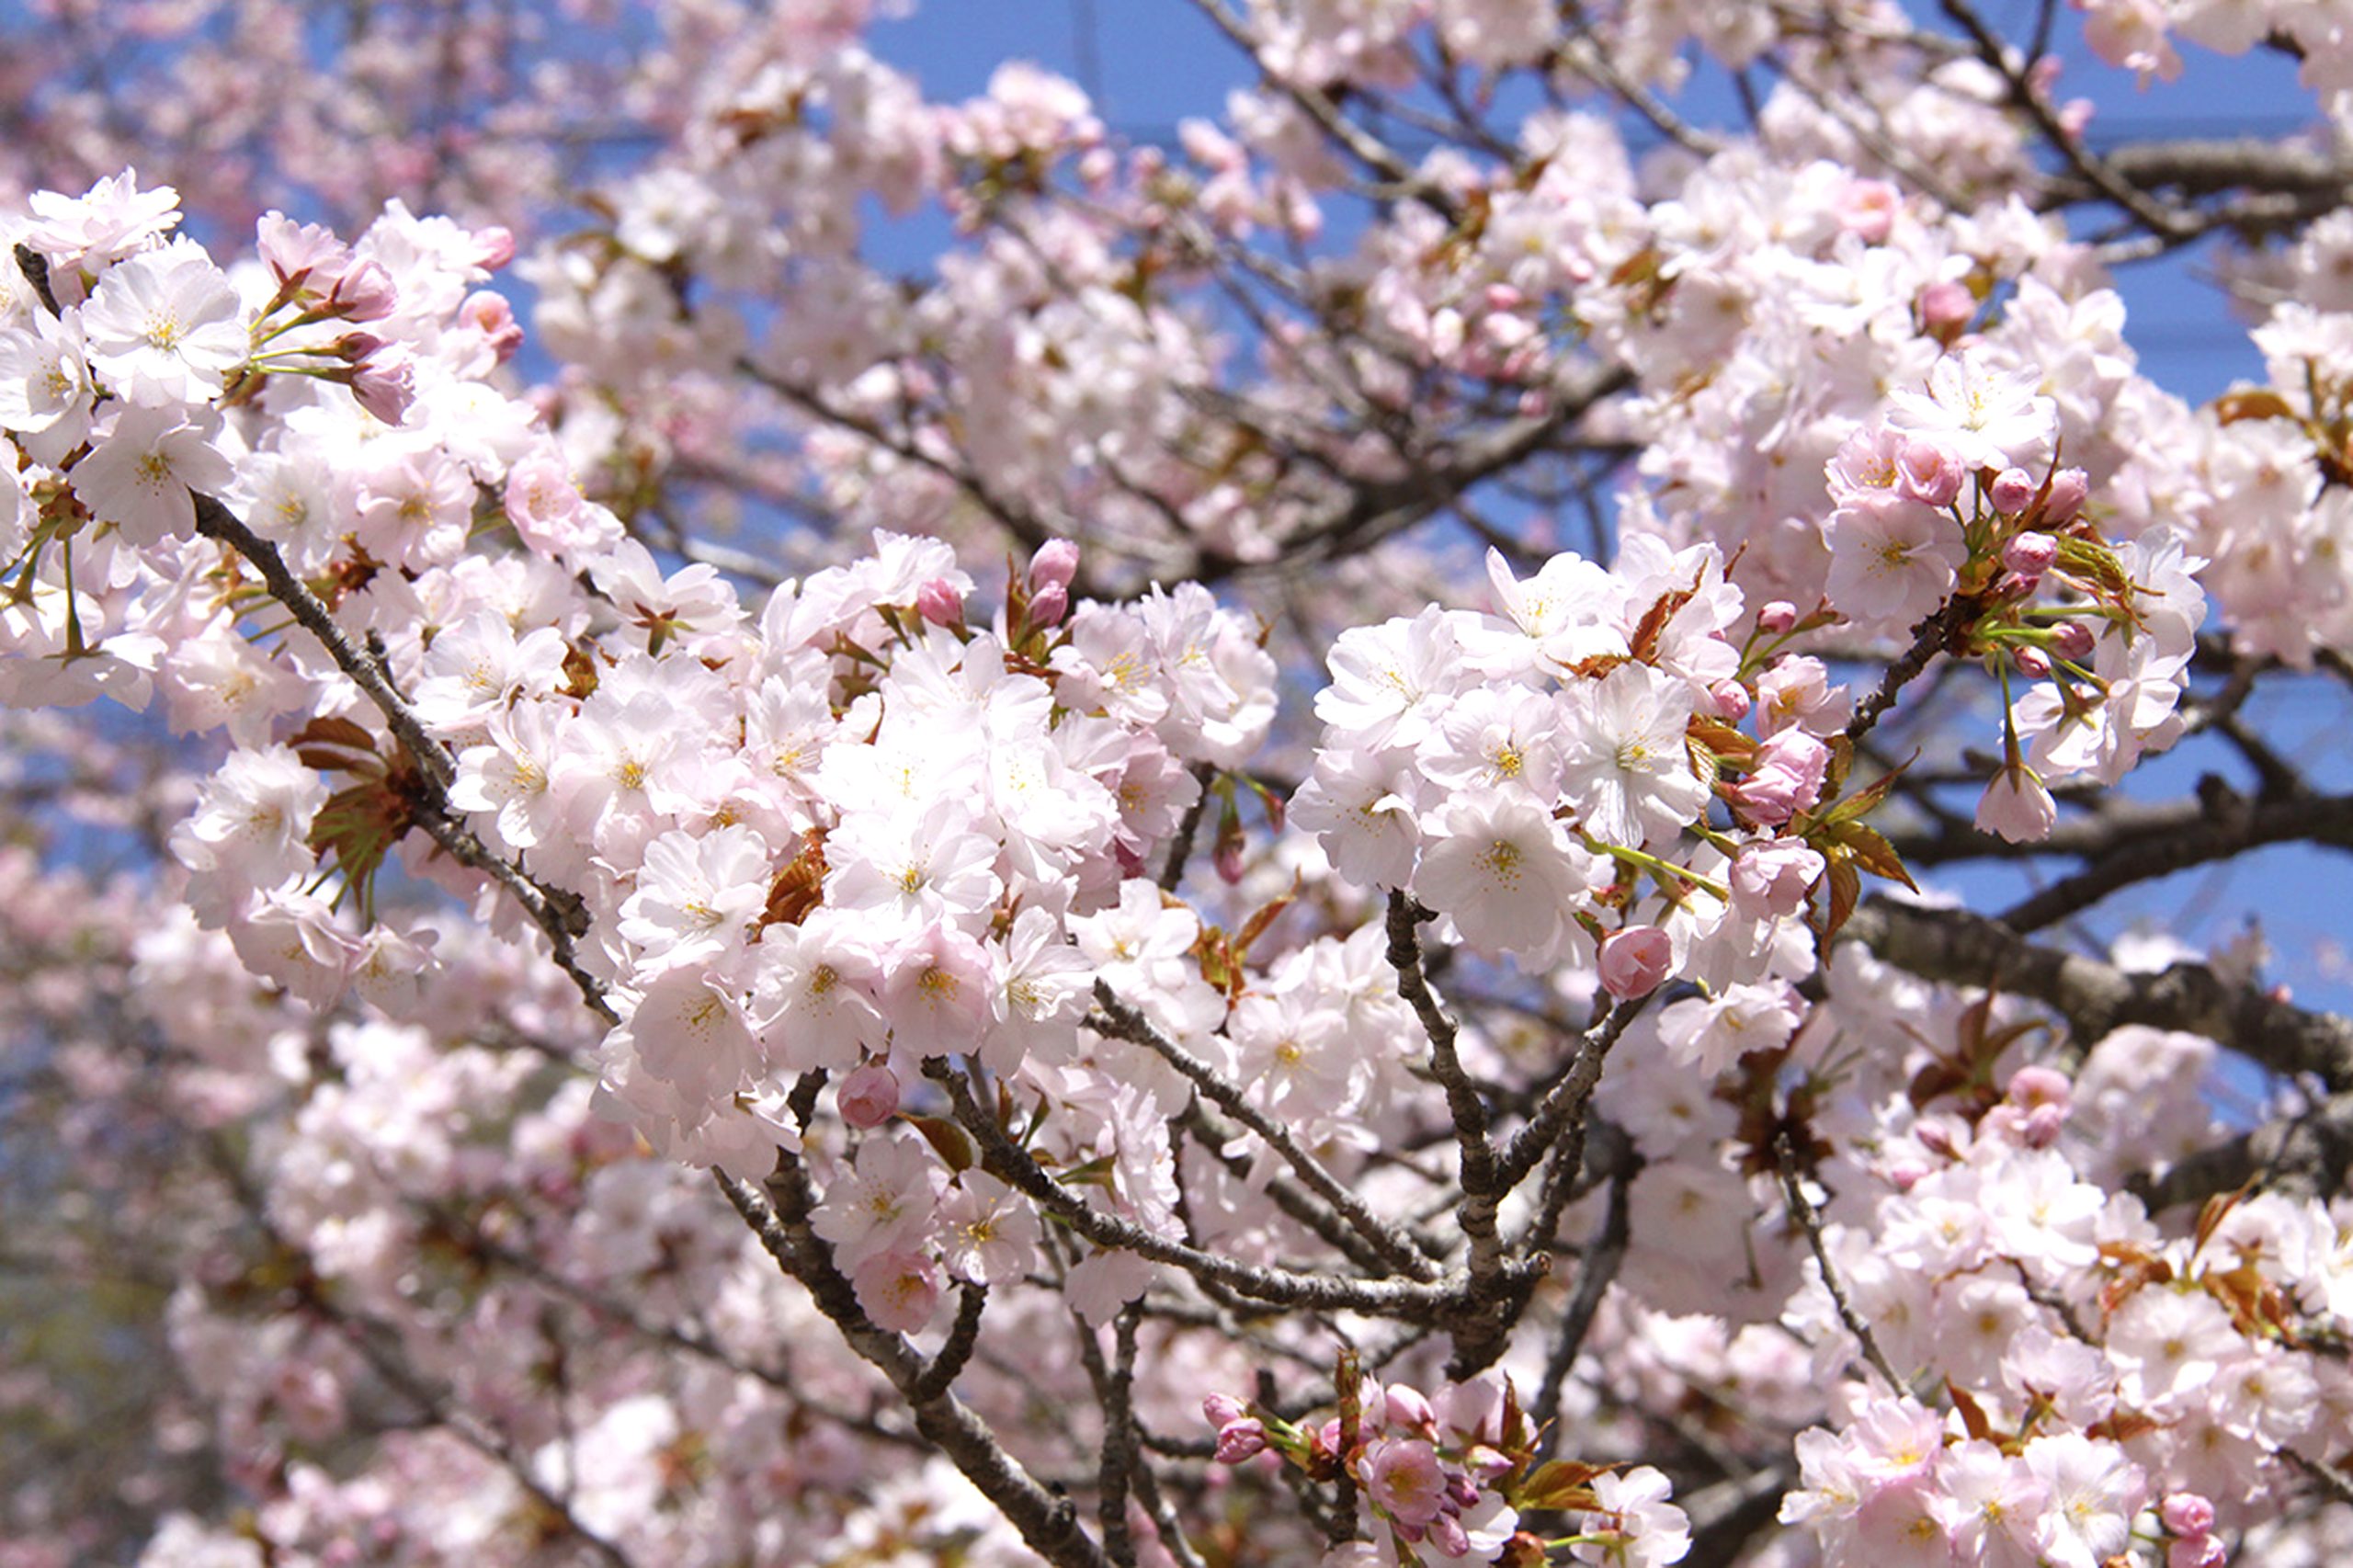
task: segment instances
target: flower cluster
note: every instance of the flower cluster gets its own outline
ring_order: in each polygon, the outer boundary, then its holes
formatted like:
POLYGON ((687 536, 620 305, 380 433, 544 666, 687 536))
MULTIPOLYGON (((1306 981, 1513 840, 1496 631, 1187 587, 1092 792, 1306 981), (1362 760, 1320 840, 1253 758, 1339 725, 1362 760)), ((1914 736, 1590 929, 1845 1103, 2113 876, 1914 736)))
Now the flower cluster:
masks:
POLYGON ((1628 1471, 1538 1458, 1536 1435, 1508 1381, 1492 1375, 1444 1386, 1432 1397, 1405 1383, 1358 1378, 1344 1364, 1342 1414, 1304 1426, 1222 1393, 1206 1398, 1202 1414, 1216 1429, 1217 1462, 1239 1466, 1268 1454, 1318 1480, 1344 1472, 1355 1481, 1359 1500, 1358 1540, 1325 1553, 1324 1568, 1392 1568, 1395 1563, 1539 1562, 1547 1544, 1521 1527, 1523 1512, 1560 1510, 1579 1521, 1566 1543, 1577 1562, 1656 1568, 1682 1560, 1690 1546, 1688 1520, 1670 1502, 1666 1478, 1646 1465, 1628 1471))

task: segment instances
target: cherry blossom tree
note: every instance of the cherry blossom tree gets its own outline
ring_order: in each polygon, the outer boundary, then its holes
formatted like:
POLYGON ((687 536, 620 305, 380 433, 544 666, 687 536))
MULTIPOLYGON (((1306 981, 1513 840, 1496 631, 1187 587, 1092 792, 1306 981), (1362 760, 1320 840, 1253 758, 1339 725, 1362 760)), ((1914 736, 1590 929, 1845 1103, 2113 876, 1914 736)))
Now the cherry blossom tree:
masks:
POLYGON ((0 1106, 0 1566, 938 1564, 2322 1564, 2353 1552, 2353 1021, 2291 994, 2256 935, 2196 947, 2173 874, 2289 846, 2301 892, 2353 821, 2325 747, 2353 687, 2353 14, 2325 0, 2048 0, 1998 17, 1966 0, 1188 0, 1248 84, 1165 144, 1122 136, 1074 83, 1010 61, 971 99, 936 102, 870 45, 868 5, 58 0, 12 22, 0 194, 0 702, 6 702, 0 1106), (2053 51, 2076 37, 2154 101, 2232 53, 2292 57, 2310 133, 2286 142, 2100 139, 2053 51), (2196 251, 2264 372, 2201 401, 2145 374, 2117 284, 2196 251), (910 213, 952 235, 912 267, 882 238, 910 213))

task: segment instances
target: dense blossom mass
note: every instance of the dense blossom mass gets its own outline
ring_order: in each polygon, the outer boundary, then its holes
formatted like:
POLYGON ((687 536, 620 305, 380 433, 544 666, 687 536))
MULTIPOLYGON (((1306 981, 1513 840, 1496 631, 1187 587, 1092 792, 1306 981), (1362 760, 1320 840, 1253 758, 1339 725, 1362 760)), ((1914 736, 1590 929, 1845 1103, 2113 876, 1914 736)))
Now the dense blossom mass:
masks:
POLYGON ((2353 1557, 2353 1027, 2279 984, 2257 933, 2207 954, 2178 935, 2109 937, 2112 895, 2269 844, 2345 842, 2323 746, 2265 730, 2275 691, 2338 711, 2353 670, 2353 23, 2336 5, 2081 0, 2006 40, 1970 4, 1193 0, 1253 68, 1219 119, 1131 144, 1075 85, 1013 62, 968 101, 933 102, 865 41, 866 5, 353 8, 207 4, 55 6, 6 72, 24 120, 0 202, 0 949, 10 987, 0 1103, 0 1568, 998 1564, 2201 1568, 2353 1557), (2324 129, 2307 141, 2096 147, 2048 50, 2058 28, 2154 94, 2207 51, 2291 53, 2324 129), (2194 402, 2143 372, 2115 275, 2225 232, 2212 267, 2246 314, 2264 378, 2194 402), (913 213, 951 219, 948 247, 901 277, 880 235, 913 213), (1687 119, 1705 79, 1746 110, 1728 127, 1687 119))

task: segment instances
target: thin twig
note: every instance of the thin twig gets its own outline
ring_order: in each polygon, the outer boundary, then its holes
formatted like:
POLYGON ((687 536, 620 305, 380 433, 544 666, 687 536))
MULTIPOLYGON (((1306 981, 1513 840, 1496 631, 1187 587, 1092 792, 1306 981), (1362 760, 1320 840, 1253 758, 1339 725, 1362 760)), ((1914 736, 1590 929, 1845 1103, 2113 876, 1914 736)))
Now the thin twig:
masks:
POLYGON ((1253 1266, 1178 1243, 1133 1222, 1091 1207, 1045 1172, 978 1103, 970 1085, 942 1059, 926 1063, 925 1074, 948 1091, 956 1119, 978 1142, 988 1171, 1034 1199, 1050 1213, 1097 1246, 1128 1251, 1182 1270, 1204 1285, 1218 1285, 1263 1302, 1284 1306, 1358 1312, 1383 1317, 1409 1319, 1461 1308, 1464 1282, 1456 1275, 1428 1283, 1398 1279, 1348 1280, 1268 1266, 1253 1266))
POLYGON ((1611 1173, 1602 1224, 1584 1254, 1576 1289, 1554 1333, 1551 1349, 1531 1410, 1541 1427, 1538 1447, 1538 1461, 1550 1459, 1558 1450, 1560 1403, 1568 1378, 1608 1288, 1623 1262, 1630 1240, 1629 1191, 1640 1164, 1629 1147, 1626 1157, 1611 1173))
POLYGON ((1287 1127, 1264 1113, 1214 1067, 1162 1033, 1141 1012, 1125 1003, 1107 982, 1098 980, 1094 992, 1101 1013, 1087 1021, 1098 1032, 1148 1048, 1178 1070, 1202 1096, 1257 1136, 1295 1171, 1303 1184, 1347 1221, 1394 1268, 1427 1282, 1444 1272, 1415 1239, 1370 1210, 1356 1194, 1340 1183, 1287 1127))
POLYGON ((918 1429, 991 1501, 1036 1551, 1058 1568, 1110 1568, 1096 1541, 1086 1532, 1070 1500, 1049 1492, 1001 1446, 986 1424, 945 1388, 930 1392, 931 1369, 902 1336, 873 1324, 858 1302, 854 1290, 834 1263, 831 1246, 809 1226, 814 1200, 805 1172, 791 1153, 781 1151, 767 1189, 776 1199, 722 1171, 714 1171, 715 1182, 772 1258, 804 1288, 854 1350, 880 1370, 907 1401, 918 1429))
POLYGON ((1852 1306, 1826 1249, 1818 1214, 1802 1189, 1802 1181, 1788 1132, 1777 1133, 1774 1143, 1775 1161, 1790 1214, 1806 1237, 1824 1287, 1845 1328, 1859 1343, 1865 1359, 1894 1392, 1907 1386, 1897 1376, 1878 1346, 1870 1329, 1852 1306))

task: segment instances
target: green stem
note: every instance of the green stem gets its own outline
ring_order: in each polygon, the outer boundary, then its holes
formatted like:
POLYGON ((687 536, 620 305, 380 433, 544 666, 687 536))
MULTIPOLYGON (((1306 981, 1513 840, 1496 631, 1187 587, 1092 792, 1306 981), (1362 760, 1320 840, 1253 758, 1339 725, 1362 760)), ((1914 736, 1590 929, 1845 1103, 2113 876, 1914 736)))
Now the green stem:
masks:
POLYGON ((1729 903, 1729 890, 1725 885, 1697 872, 1641 849, 1597 840, 1587 835, 1583 835, 1588 846, 1628 864, 1649 871, 1654 876, 1672 876, 1729 903))

